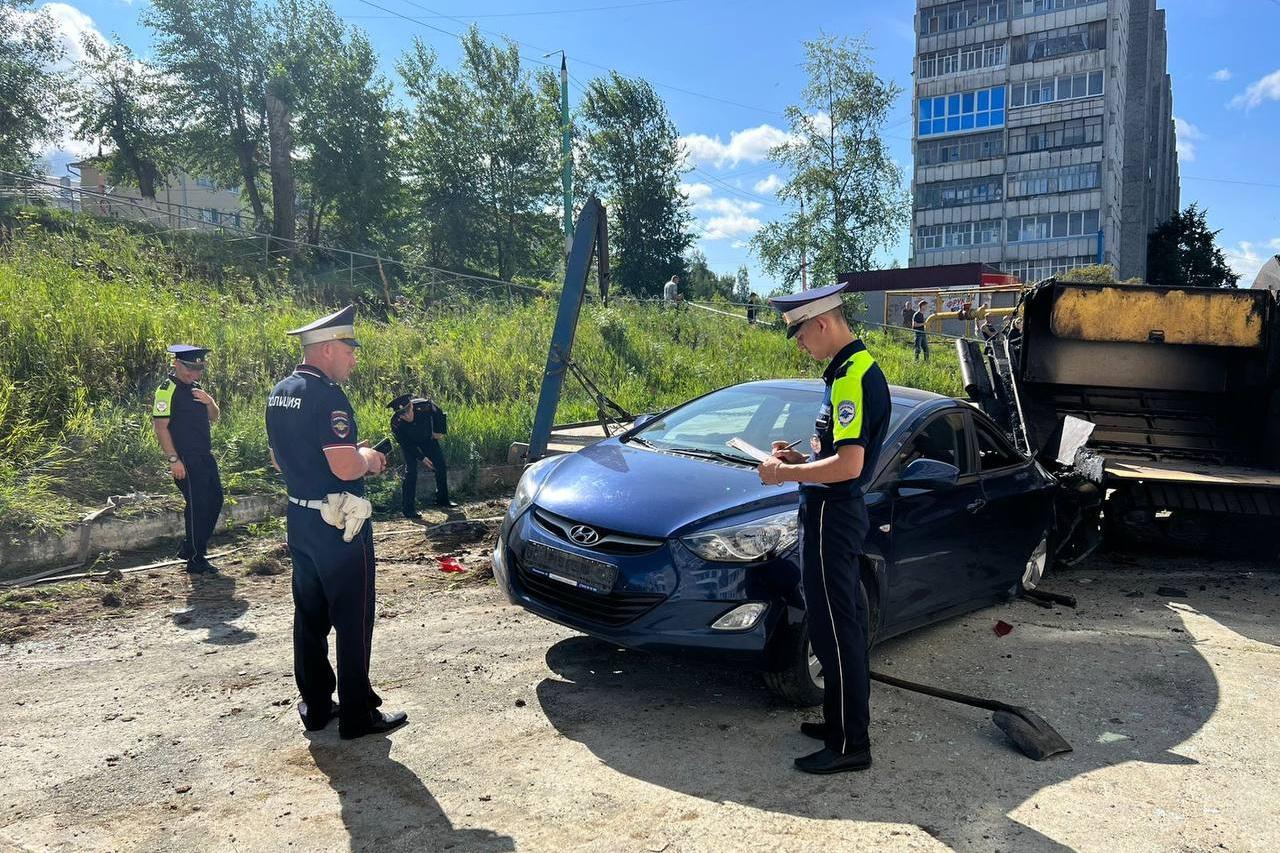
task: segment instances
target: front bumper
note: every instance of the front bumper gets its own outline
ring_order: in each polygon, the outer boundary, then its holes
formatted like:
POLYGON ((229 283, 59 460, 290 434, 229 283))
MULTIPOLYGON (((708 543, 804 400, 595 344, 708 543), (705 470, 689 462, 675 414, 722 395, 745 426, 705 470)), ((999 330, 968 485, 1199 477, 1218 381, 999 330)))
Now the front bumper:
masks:
POLYGON ((504 524, 493 557, 495 578, 510 601, 544 618, 626 648, 691 656, 748 668, 777 669, 783 665, 778 647, 785 630, 799 623, 804 614, 799 591, 799 567, 795 553, 759 564, 707 563, 676 541, 669 540, 646 554, 607 555, 566 542, 528 511, 504 524), (618 578, 610 595, 581 590, 529 570, 524 561, 525 547, 530 541, 618 566, 618 578), (728 612, 748 601, 765 602, 767 608, 751 628, 733 631, 711 629, 711 625, 728 612))

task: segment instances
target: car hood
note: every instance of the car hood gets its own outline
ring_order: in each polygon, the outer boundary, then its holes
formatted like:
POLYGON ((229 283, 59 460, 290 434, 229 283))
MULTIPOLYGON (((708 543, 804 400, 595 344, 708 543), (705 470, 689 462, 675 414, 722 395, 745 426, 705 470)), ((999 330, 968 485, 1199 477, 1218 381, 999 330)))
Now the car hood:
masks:
POLYGON ((761 484, 756 469, 651 450, 608 439, 569 455, 555 466, 534 500, 538 506, 568 519, 624 533, 663 539, 694 527, 746 511, 777 505, 783 507, 796 504, 795 484, 769 488, 761 484))

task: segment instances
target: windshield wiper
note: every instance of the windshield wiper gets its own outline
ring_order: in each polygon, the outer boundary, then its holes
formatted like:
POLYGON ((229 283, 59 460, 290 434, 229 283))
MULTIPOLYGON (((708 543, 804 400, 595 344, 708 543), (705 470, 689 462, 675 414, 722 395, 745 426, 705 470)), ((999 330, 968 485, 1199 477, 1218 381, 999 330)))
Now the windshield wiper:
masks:
POLYGON ((664 447, 659 449, 669 452, 692 456, 697 458, 712 459, 756 467, 759 463, 748 457, 718 451, 695 448, 664 447))
POLYGON ((629 436, 620 440, 626 442, 634 442, 644 447, 652 449, 657 449, 655 445, 654 445, 646 439, 637 434, 629 436))

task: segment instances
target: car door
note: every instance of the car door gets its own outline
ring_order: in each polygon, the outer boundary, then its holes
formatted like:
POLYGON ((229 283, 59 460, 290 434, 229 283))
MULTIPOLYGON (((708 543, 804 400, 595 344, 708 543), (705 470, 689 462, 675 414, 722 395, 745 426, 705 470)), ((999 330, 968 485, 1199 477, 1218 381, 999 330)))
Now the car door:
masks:
POLYGON ((1021 578, 1028 557, 1039 543, 1051 521, 1052 497, 1049 485, 1032 461, 1014 449, 1000 432, 983 417, 971 414, 979 477, 985 502, 975 517, 974 533, 977 538, 974 547, 985 553, 988 575, 983 581, 990 593, 1006 591, 1021 578))
POLYGON ((897 489, 893 498, 891 543, 886 618, 894 623, 919 623, 935 612, 972 597, 971 579, 982 570, 976 563, 979 558, 972 547, 974 514, 982 509, 982 489, 975 471, 967 413, 958 409, 948 409, 928 417, 903 445, 895 463, 899 470, 915 458, 925 457, 955 465, 960 473, 955 486, 939 490, 897 489))

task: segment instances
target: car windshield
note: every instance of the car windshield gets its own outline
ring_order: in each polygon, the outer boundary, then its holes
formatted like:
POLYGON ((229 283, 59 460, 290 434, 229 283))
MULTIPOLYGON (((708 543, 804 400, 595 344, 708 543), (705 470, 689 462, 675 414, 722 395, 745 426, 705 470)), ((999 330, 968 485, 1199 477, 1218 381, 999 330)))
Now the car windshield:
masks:
MULTIPOLYGON (((695 400, 642 427, 636 434, 656 449, 678 449, 742 455, 726 446, 729 440, 737 437, 767 452, 774 441, 797 442, 796 449, 803 453, 809 453, 809 443, 821 403, 820 386, 792 387, 777 385, 753 385, 748 387, 736 386, 717 391, 695 400)), ((895 404, 891 415, 889 435, 896 431, 907 410, 895 404)))

